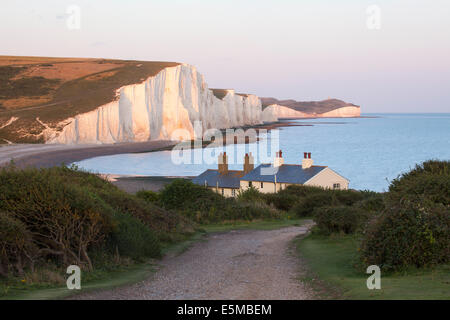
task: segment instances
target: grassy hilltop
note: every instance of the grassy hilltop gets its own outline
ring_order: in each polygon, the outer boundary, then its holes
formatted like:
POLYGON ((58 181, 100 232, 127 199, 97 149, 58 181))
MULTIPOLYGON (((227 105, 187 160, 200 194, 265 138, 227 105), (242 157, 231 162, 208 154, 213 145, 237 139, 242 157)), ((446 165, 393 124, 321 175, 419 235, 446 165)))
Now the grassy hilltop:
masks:
POLYGON ((38 143, 43 142, 42 131, 46 125, 52 128, 56 128, 58 122, 78 114, 90 111, 101 105, 114 100, 116 90, 122 86, 138 83, 151 76, 155 75, 164 68, 178 65, 180 63, 173 62, 117 60, 105 59, 71 58, 22 57, 0 56, 0 144, 8 141, 26 143, 38 143))

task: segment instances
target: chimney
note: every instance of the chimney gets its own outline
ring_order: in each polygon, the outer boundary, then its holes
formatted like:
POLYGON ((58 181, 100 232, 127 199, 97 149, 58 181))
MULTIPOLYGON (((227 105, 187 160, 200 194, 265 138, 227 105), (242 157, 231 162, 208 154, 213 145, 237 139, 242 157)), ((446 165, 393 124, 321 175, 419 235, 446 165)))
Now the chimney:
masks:
POLYGON ((218 172, 221 174, 227 174, 228 172, 228 157, 226 154, 226 152, 222 153, 220 153, 218 160, 218 172))
POLYGON ((302 169, 306 169, 310 168, 313 164, 313 160, 311 158, 311 153, 306 153, 305 151, 304 155, 304 159, 302 161, 302 169))
POLYGON ((244 164, 243 169, 245 175, 254 169, 254 159, 252 155, 252 153, 247 154, 246 152, 244 159, 244 164))
POLYGON ((279 152, 276 153, 276 156, 274 162, 274 167, 279 167, 284 164, 284 160, 282 156, 282 152, 280 149, 279 152))

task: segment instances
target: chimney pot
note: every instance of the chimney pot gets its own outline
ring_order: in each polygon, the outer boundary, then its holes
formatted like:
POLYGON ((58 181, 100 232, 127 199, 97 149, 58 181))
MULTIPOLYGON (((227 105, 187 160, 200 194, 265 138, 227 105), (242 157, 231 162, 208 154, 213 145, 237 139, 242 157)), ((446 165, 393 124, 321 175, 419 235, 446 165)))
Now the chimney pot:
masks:
POLYGON ((279 150, 279 156, 282 157, 282 150, 279 150))
POLYGON ((308 153, 308 158, 311 159, 311 153, 308 153))

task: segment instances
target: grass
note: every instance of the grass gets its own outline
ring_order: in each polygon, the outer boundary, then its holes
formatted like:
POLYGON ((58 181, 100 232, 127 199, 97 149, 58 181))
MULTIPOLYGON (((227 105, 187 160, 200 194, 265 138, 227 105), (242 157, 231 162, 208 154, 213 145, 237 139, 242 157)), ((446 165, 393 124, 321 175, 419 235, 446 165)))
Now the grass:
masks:
MULTIPOLYGON (((141 281, 147 278, 151 273, 155 271, 155 263, 150 259, 148 262, 125 267, 121 267, 114 271, 110 271, 98 270, 93 272, 88 276, 92 280, 83 280, 83 271, 81 276, 82 292, 85 293, 90 291, 112 289, 116 287, 128 285, 141 281)), ((20 285, 14 285, 9 288, 4 285, 0 285, 0 300, 46 300, 63 299, 81 292, 77 290, 70 290, 65 286, 51 287, 31 286, 24 284, 20 285)))
POLYGON ((340 235, 327 237, 321 235, 311 234, 305 238, 296 240, 297 249, 301 257, 304 258, 309 272, 302 280, 311 284, 321 298, 328 299, 336 298, 341 299, 384 299, 388 300, 407 299, 450 299, 450 265, 445 265, 430 269, 411 269, 398 273, 383 274, 381 269, 381 290, 367 290, 366 281, 369 276, 365 272, 354 267, 357 260, 358 239, 354 236, 344 236, 340 235))

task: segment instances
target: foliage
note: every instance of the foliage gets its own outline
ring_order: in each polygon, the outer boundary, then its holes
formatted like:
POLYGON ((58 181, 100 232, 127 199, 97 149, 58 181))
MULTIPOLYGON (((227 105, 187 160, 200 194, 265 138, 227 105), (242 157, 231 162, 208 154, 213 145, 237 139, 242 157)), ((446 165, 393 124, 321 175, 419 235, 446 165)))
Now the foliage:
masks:
POLYGON ((390 206, 378 217, 371 222, 364 234, 363 240, 361 244, 361 259, 368 265, 375 264, 381 266, 386 270, 393 269, 400 269, 409 266, 423 267, 443 263, 450 261, 450 214, 448 209, 443 206, 438 206, 425 208, 413 203, 407 204, 397 204, 390 206))
POLYGON ((250 202, 260 201, 262 199, 262 195, 253 185, 245 190, 239 190, 237 194, 237 199, 241 201, 245 201, 250 202))
POLYGON ((321 193, 316 193, 306 196, 298 201, 292 208, 289 212, 294 216, 301 217, 312 216, 314 209, 321 207, 335 205, 339 204, 335 196, 331 193, 327 192, 321 193))
POLYGON ((138 191, 136 194, 137 197, 142 199, 146 201, 154 204, 158 204, 160 199, 160 197, 159 193, 149 190, 140 190, 142 191, 138 191))
POLYGON ((273 205, 278 209, 290 212, 301 217, 311 215, 314 208, 322 206, 327 206, 332 204, 341 205, 353 205, 355 202, 360 201, 369 196, 368 193, 351 190, 333 190, 316 187, 299 185, 292 185, 276 193, 268 194, 264 195, 266 203, 273 205))
POLYGON ((416 165, 414 169, 393 180, 389 188, 388 197, 388 201, 399 201, 401 202, 406 200, 418 203, 428 202, 426 203, 442 204, 445 206, 450 206, 450 161, 429 160, 420 165, 416 165))
POLYGON ((248 193, 243 192, 239 200, 232 198, 225 198, 219 194, 203 186, 195 185, 191 181, 184 179, 177 179, 170 184, 165 186, 160 195, 160 201, 164 208, 176 210, 176 211, 198 223, 204 224, 235 220, 271 219, 280 217, 282 215, 276 210, 271 208, 262 201, 254 200, 261 195, 255 190, 248 193), (249 201, 251 199, 256 201, 249 201))
POLYGON ((375 193, 374 195, 370 195, 364 199, 355 203, 354 206, 355 206, 366 212, 376 213, 380 213, 385 209, 384 194, 379 194, 375 193))
POLYGON ((118 254, 135 259, 141 259, 145 257, 156 257, 160 255, 159 240, 173 240, 180 234, 193 232, 193 224, 185 218, 174 212, 169 212, 143 200, 120 190, 110 183, 95 175, 80 171, 76 168, 58 167, 46 169, 36 169, 32 168, 21 170, 12 166, 0 169, 0 245, 0 272, 4 275, 11 273, 23 274, 24 268, 31 269, 49 261, 55 265, 66 266, 70 264, 76 264, 91 270, 96 263, 91 257, 91 252, 102 250, 111 255, 118 254))
POLYGON ((355 233, 358 229, 362 227, 363 223, 367 220, 367 216, 362 210, 355 207, 345 206, 338 206, 336 207, 324 207, 316 208, 314 212, 314 219, 317 225, 321 232, 325 234, 340 233, 350 234, 355 233))
POLYGON ((385 210, 378 216, 373 219, 365 232, 361 247, 361 257, 365 263, 382 265, 386 269, 400 269, 411 265, 419 267, 444 263, 450 261, 450 209, 449 205, 450 189, 450 174, 449 161, 438 161, 432 160, 425 162, 409 172, 404 174, 393 181, 385 198, 385 210))
POLYGON ((152 231, 142 223, 129 214, 116 212, 115 219, 118 223, 117 228, 112 232, 109 240, 110 242, 111 249, 117 250, 120 255, 127 256, 139 261, 147 257, 159 257, 161 254, 160 244, 158 239, 152 231))

